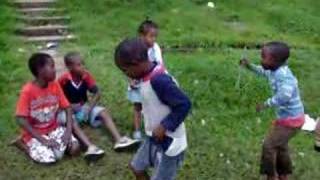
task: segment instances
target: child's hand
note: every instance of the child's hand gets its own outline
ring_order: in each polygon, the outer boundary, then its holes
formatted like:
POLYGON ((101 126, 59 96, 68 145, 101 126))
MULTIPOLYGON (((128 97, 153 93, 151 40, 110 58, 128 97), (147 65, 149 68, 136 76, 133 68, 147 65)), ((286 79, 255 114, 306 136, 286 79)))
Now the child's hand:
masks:
POLYGON ((64 144, 64 145, 68 146, 71 140, 71 132, 70 132, 67 130, 66 130, 62 137, 62 141, 64 144))
POLYGON ((47 139, 49 140, 45 140, 43 143, 44 145, 49 147, 50 148, 54 149, 58 149, 60 145, 59 146, 59 142, 58 144, 55 140, 51 139, 47 139))
POLYGON ((257 104, 256 109, 257 112, 260 112, 266 109, 268 107, 264 104, 257 104))
POLYGON ((240 66, 242 66, 248 68, 250 64, 249 60, 244 58, 245 59, 241 59, 240 62, 240 66))
POLYGON ((164 140, 165 136, 166 129, 160 124, 156 129, 154 129, 153 133, 153 137, 155 137, 157 141, 158 141, 160 142, 164 140))
POLYGON ((83 113, 83 116, 84 120, 88 120, 90 112, 90 108, 86 106, 82 109, 83 113))

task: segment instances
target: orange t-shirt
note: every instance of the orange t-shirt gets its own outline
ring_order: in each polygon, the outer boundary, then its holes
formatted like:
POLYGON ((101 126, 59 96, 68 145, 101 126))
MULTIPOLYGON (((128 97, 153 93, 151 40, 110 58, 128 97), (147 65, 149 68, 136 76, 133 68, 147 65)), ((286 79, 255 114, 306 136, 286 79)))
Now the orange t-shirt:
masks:
MULTIPOLYGON (((70 105, 68 101, 65 97, 63 92, 58 82, 54 81, 55 82, 50 82, 46 88, 42 88, 32 82, 29 82, 24 85, 20 94, 19 101, 18 99, 16 110, 16 116, 23 117, 28 121, 34 130, 41 134, 47 134, 57 128, 58 125, 57 120, 57 114, 59 109, 63 109, 69 107, 70 105)), ((24 142, 28 142, 31 138, 31 135, 26 130, 22 129, 22 137, 24 142)))

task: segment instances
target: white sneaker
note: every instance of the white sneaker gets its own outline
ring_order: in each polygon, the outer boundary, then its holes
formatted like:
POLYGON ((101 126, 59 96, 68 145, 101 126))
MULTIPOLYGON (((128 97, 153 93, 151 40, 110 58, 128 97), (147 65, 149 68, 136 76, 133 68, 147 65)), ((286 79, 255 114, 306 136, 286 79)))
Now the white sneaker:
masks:
POLYGON ((128 137, 124 136, 117 142, 116 142, 114 146, 114 150, 126 149, 129 148, 137 146, 139 143, 139 141, 138 140, 134 140, 128 137))
POLYGON ((96 161, 100 159, 104 156, 104 151, 96 146, 95 145, 91 145, 91 147, 90 145, 85 153, 84 158, 88 161, 96 161))

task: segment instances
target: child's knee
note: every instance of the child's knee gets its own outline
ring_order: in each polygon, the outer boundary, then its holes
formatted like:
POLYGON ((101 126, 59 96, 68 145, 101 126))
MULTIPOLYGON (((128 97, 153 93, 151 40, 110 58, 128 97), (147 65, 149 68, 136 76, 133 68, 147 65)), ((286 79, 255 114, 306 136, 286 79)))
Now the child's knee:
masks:
POLYGON ((129 165, 128 163, 129 168, 137 178, 139 177, 143 177, 147 174, 146 173, 145 171, 139 171, 134 168, 130 162, 129 165))

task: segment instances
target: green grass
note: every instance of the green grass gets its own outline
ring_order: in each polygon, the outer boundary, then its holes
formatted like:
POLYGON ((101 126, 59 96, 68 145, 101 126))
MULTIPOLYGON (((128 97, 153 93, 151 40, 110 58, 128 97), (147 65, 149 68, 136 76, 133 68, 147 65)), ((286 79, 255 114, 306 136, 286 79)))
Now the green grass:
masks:
POLYGON ((1 80, 0 85, 0 95, 1 99, 0 104, 0 110, 1 114, 0 119, 0 137, 3 137, 5 135, 12 134, 15 127, 12 110, 15 106, 15 102, 20 89, 21 83, 24 80, 29 77, 27 73, 25 59, 26 58, 24 53, 19 53, 18 49, 23 47, 17 38, 13 36, 13 31, 16 23, 13 14, 14 13, 12 9, 7 7, 5 3, 0 3, 0 20, 1 24, 0 29, 0 77, 1 80))
MULTIPOLYGON (((266 80, 257 77, 245 71, 241 80, 241 89, 236 89, 235 85, 238 73, 238 62, 243 50, 230 48, 232 45, 254 43, 280 39, 294 46, 290 60, 290 66, 300 81, 300 85, 307 112, 315 116, 320 113, 318 106, 320 100, 319 83, 320 69, 319 36, 320 24, 317 19, 319 2, 310 0, 304 1, 292 0, 268 1, 238 0, 216 1, 217 9, 211 10, 206 7, 206 1, 199 0, 187 1, 180 0, 172 1, 167 0, 155 1, 138 0, 134 1, 102 0, 93 2, 88 0, 61 1, 61 5, 66 6, 72 18, 72 25, 79 38, 76 42, 64 44, 60 51, 78 50, 84 55, 88 68, 95 76, 103 92, 102 104, 110 108, 117 125, 122 132, 130 134, 131 130, 132 108, 126 99, 126 79, 113 64, 113 52, 115 44, 125 37, 135 35, 138 24, 147 15, 156 20, 161 27, 159 41, 160 45, 173 46, 203 46, 190 53, 164 52, 165 63, 170 72, 174 75, 193 102, 193 112, 186 120, 189 142, 189 147, 183 168, 179 173, 178 179, 189 180, 226 179, 238 180, 245 179, 258 179, 258 172, 261 143, 274 115, 272 109, 258 115, 254 110, 255 104, 264 100, 271 94, 266 80), (209 51, 205 47, 214 47, 209 51)), ((111 137, 103 130, 86 130, 93 141, 106 150, 106 157, 93 166, 86 165, 82 157, 67 158, 58 164, 50 167, 37 165, 29 161, 16 149, 4 145, 15 135, 17 128, 13 119, 15 103, 20 87, 26 79, 30 78, 25 62, 29 54, 19 54, 16 49, 23 46, 11 35, 15 23, 12 10, 0 5, 0 20, 5 23, 0 30, 0 45, 5 47, 0 49, 1 83, 1 107, 0 136, 3 140, 0 149, 0 178, 13 179, 76 179, 110 179, 121 180, 133 178, 127 166, 134 153, 125 153, 119 154, 112 151, 111 137)), ((295 166, 294 179, 317 179, 320 175, 318 166, 320 162, 319 155, 312 151, 312 135, 301 133, 291 143, 293 160, 295 166)), ((259 51, 250 49, 248 56, 256 63, 259 59, 259 51)))

